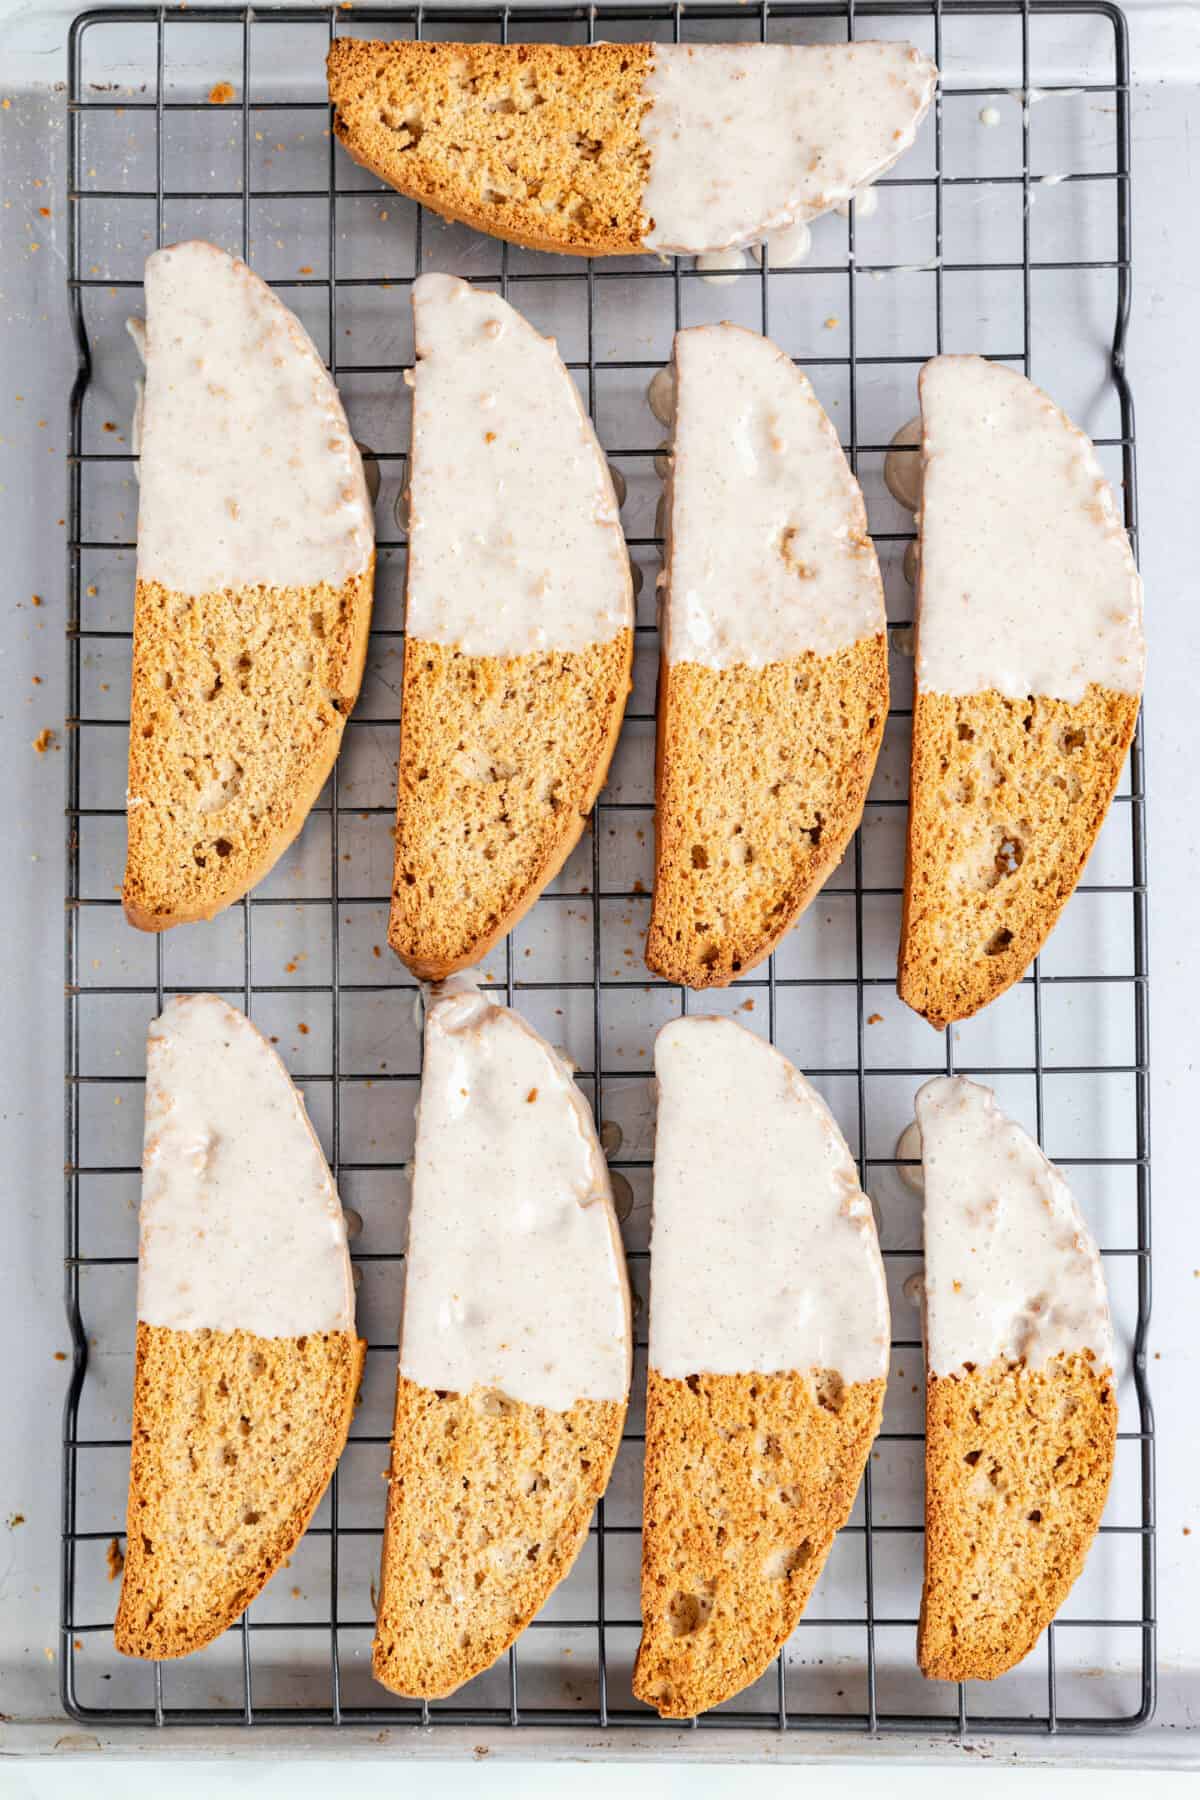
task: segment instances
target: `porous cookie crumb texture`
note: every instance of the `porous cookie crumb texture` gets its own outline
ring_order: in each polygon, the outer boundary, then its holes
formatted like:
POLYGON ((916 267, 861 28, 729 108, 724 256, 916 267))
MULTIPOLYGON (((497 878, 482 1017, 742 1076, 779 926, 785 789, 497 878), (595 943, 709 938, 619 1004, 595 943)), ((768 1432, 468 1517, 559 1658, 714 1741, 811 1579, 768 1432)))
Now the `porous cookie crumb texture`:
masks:
POLYGON ((238 587, 193 598, 141 579, 136 585, 128 788, 128 849, 123 891, 125 913, 132 924, 150 932, 212 916, 254 887, 299 832, 336 759, 345 723, 361 684, 370 621, 374 555, 365 570, 339 587, 238 587))
POLYGON ((914 703, 908 850, 898 980, 899 996, 938 1029, 975 1013, 1021 978, 1041 948, 1078 881, 1110 803, 1137 723, 1138 696, 1091 683, 1078 703, 1036 696, 1012 700, 993 690, 965 697, 919 692, 914 703))
POLYGON ((712 669, 693 662, 660 665, 655 886, 645 961, 657 974, 695 989, 728 984, 766 958, 837 865, 861 816, 886 721, 888 698, 886 639, 879 635, 827 656, 808 653, 759 668, 712 669))
POLYGON ((126 1558, 115 1628, 116 1648, 127 1655, 156 1659, 183 1656, 209 1643, 235 1621, 294 1549, 318 1504, 344 1446, 362 1373, 365 1345, 346 1331, 275 1340, 240 1331, 179 1331, 138 1322, 126 1558))
POLYGON ((1036 1373, 1001 1359, 961 1375, 928 1377, 926 1399, 925 1579, 918 1640, 918 1662, 926 1677, 951 1681, 995 1678, 1022 1661, 1059 1610, 1081 1570, 1103 1513, 1114 1461, 1118 1413, 1111 1371, 1082 1354, 1057 1357, 1036 1373))
POLYGON ((652 1368, 648 1371, 642 1577, 643 1634, 633 1678, 634 1693, 668 1718, 689 1718, 741 1691, 760 1676, 791 1634, 813 1590, 834 1538, 850 1512, 872 1442, 880 1426, 885 1385, 883 1379, 847 1384, 833 1371, 665 1377, 652 1368))
POLYGON ((641 89, 652 55, 647 44, 552 45, 379 42, 340 38, 330 48, 327 70, 335 133, 352 156, 395 188, 447 218, 533 249, 585 255, 639 253, 646 222, 640 207, 650 156, 638 130, 645 105, 641 89))
POLYGON ((465 1395, 437 1392, 400 1377, 398 1381, 373 1670, 382 1684, 407 1697, 442 1698, 491 1665, 525 1627, 574 1562, 610 1473, 624 1423, 625 1402, 580 1401, 564 1412, 512 1401, 495 1390, 477 1388, 465 1395))
POLYGON ((509 658, 470 656, 429 641, 411 640, 405 656, 393 890, 389 934, 390 945, 419 978, 436 980, 476 962, 509 931, 559 869, 578 840, 607 772, 630 688, 633 636, 629 629, 582 652, 545 651, 509 658))

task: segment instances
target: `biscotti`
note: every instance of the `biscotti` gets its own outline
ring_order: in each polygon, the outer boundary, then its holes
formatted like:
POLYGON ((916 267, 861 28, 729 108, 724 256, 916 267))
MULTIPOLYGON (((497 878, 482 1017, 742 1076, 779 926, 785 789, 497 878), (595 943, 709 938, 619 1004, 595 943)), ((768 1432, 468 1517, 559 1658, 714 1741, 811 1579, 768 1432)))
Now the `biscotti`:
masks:
POLYGON ((1083 1565, 1104 1508, 1114 1461, 1117 1422, 1111 1324, 1099 1254, 1066 1182, 1029 1136, 1001 1113, 991 1092, 963 1077, 927 1082, 916 1098, 925 1191, 926 1490, 924 1582, 917 1655, 924 1674, 941 1680, 993 1679, 1024 1659, 1062 1604, 1083 1565))
POLYGON ((130 923, 149 931, 211 917, 261 881, 299 831, 331 769, 362 678, 372 603, 375 535, 361 460, 333 383, 303 327, 245 264, 207 243, 191 241, 154 253, 146 264, 145 384, 140 413, 140 488, 127 804, 128 848, 122 900, 130 923))
POLYGON ((767 1042, 727 1019, 688 1016, 660 1031, 654 1051, 659 1103, 654 1169, 642 1576, 643 1635, 633 1677, 634 1693, 669 1718, 688 1718, 733 1696, 760 1676, 793 1631, 851 1506, 880 1423, 889 1351, 889 1310, 872 1211, 844 1141, 823 1101, 788 1061, 767 1042))
POLYGON ((923 437, 910 815, 898 986, 901 997, 937 1028, 971 1015, 1023 977, 1074 890, 1107 812, 1135 729, 1144 668, 1140 581, 1111 490, 1089 441, 1049 398, 1018 373, 975 356, 944 356, 927 363, 920 378, 923 437))
POLYGON ((277 1055, 243 1015, 212 994, 171 999, 149 1032, 138 1280, 137 1334, 126 1554, 115 1632, 116 1648, 131 1656, 167 1659, 197 1650, 228 1628, 293 1551, 324 1491, 347 1436, 366 1348, 355 1336, 352 1281, 342 1208, 302 1102, 277 1055))
POLYGON ((366 41, 345 37, 330 46, 327 76, 336 135, 353 157, 403 193, 451 219, 530 248, 581 255, 712 251, 762 240, 831 209, 886 171, 911 144, 935 92, 937 69, 908 44, 867 41, 821 46, 612 43, 587 46, 366 41))
POLYGON ((428 1011, 416 1141, 400 1357, 373 1666, 376 1679, 400 1694, 431 1698, 449 1694, 492 1663, 520 1633, 575 1560, 609 1476, 624 1422, 631 1368, 630 1299, 605 1162, 590 1115, 565 1062, 515 1014, 467 990, 437 998, 428 1011))
POLYGON ((860 819, 885 726, 889 698, 883 588, 861 492, 808 380, 771 341, 731 324, 682 330, 675 338, 674 442, 671 462, 658 707, 655 885, 645 960, 652 971, 693 988, 728 984, 766 957, 837 866, 860 819))
POLYGON ((415 974, 434 981, 478 961, 536 899, 576 844, 607 772, 629 693, 633 638, 632 580, 609 469, 558 351, 498 296, 446 275, 424 275, 413 286, 417 360, 414 378, 407 614, 390 944, 415 974))

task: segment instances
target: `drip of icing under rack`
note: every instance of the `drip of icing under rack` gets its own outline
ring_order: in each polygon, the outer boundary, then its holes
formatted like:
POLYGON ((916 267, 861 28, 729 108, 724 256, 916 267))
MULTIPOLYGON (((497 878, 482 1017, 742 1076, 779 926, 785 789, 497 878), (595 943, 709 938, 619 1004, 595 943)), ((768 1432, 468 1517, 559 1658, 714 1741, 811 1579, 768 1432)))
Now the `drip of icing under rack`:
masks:
POLYGON ((901 426, 891 438, 883 469, 885 485, 899 505, 915 515, 919 511, 922 491, 922 465, 920 449, 922 437, 922 426, 920 417, 914 417, 901 426))
POLYGON ((897 1141, 894 1154, 899 1165, 898 1172, 903 1182, 914 1192, 924 1194, 924 1174, 921 1162, 922 1142, 919 1125, 915 1119, 904 1128, 897 1141))
POLYGON ((736 282, 739 274, 747 269, 752 261, 761 267, 765 248, 768 268, 792 267, 809 255, 812 245, 811 231, 805 221, 795 221, 768 234, 763 241, 744 248, 731 248, 698 254, 695 259, 695 269, 701 272, 701 279, 711 285, 726 285, 736 282))

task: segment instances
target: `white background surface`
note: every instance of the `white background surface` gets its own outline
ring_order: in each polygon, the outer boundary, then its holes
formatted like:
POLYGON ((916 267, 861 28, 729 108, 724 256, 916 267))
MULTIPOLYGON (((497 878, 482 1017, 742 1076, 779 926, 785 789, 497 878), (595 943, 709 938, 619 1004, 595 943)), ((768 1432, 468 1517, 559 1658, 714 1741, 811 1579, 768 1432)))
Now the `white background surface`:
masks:
MULTIPOLYGON (((0 320, 0 512, 3 565, 2 834, 8 854, 0 910, 6 976, 0 1152, 8 1174, 0 1361, 8 1391, 0 1420, 0 1711, 27 1717, 55 1717, 59 1428, 68 1338, 61 1311, 62 756, 34 754, 30 743, 43 726, 59 727, 64 710, 63 667, 66 389, 71 363, 63 293, 63 54, 66 8, 0 3, 0 90, 13 104, 0 114, 0 320)), ((1146 707, 1150 801, 1152 1024, 1156 1282, 1152 1373, 1159 1425, 1160 1724, 1124 1755, 1170 1754, 1200 1707, 1200 1453, 1196 1442, 1200 1236, 1196 1223, 1196 1056, 1198 850, 1195 721, 1200 702, 1200 612, 1194 591, 1200 262, 1196 229, 1196 141, 1200 128, 1200 14, 1194 5, 1131 7, 1134 55, 1135 300, 1129 359, 1136 400, 1150 664, 1146 707)), ((448 1793, 556 1793, 567 1779, 582 1792, 606 1792, 599 1771, 549 1769, 540 1781, 492 1763, 460 1773, 421 1771, 448 1793)), ((0 1793, 140 1792, 130 1769, 64 1768, 58 1786, 43 1785, 48 1771, 0 1769, 0 1793)), ((626 1764, 618 1779, 631 1795, 728 1792, 722 1775, 659 1768, 645 1777, 626 1764)), ((245 1768, 231 1792, 328 1792, 328 1780, 311 1761, 305 1768, 245 1768)), ((810 1772, 763 1772, 755 1793, 803 1782, 823 1790, 810 1772)), ((916 1771, 888 1774, 889 1793, 915 1792, 916 1771)), ((376 1791, 365 1764, 355 1772, 356 1792, 376 1791)))

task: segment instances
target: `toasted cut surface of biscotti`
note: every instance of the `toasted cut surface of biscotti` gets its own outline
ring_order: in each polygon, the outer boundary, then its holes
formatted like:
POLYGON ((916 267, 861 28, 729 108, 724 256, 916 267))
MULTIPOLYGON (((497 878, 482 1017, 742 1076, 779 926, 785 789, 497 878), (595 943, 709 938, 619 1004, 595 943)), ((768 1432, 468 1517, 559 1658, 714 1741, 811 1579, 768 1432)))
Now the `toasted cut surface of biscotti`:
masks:
POLYGON ((372 602, 373 566, 340 587, 239 588, 194 598, 139 579, 136 591, 129 769, 128 846, 122 902, 130 922, 147 931, 209 918, 255 886, 299 832, 331 769, 361 681, 372 602))
POLYGON ((899 996, 937 1028, 973 1014, 1022 977, 1048 936, 1080 877, 1115 790, 1136 726, 1139 696, 1091 683, 1078 703, 1036 695, 1017 700, 992 691, 960 696, 918 692, 914 701, 908 850, 898 982, 899 996))
POLYGON ((1145 660, 1141 582, 1115 496, 1090 440, 1047 395, 1015 371, 977 356, 944 355, 927 362, 920 375, 921 421, 920 537, 909 837, 898 980, 899 995, 937 1028, 972 1014, 1025 974, 1074 889, 1111 801, 1136 724, 1145 660))
POLYGON ((246 264, 206 242, 169 245, 148 258, 145 273, 146 318, 138 335, 147 371, 139 408, 140 476, 127 809, 128 848, 123 897, 130 923, 150 931, 208 918, 255 886, 295 837, 331 769, 360 684, 369 629, 374 564, 373 527, 362 462, 332 380, 301 324, 246 264))
POLYGON ((629 691, 633 636, 630 630, 581 652, 549 651, 508 658, 471 656, 434 643, 410 640, 406 647, 390 945, 421 979, 438 980, 477 961, 507 932, 557 872, 577 842, 607 773, 629 691))
POLYGON ((590 46, 453 44, 361 41, 346 37, 332 43, 327 63, 335 133, 353 157, 395 187, 445 216, 534 248, 578 253, 582 244, 595 254, 637 253, 642 243, 641 198, 650 158, 639 132, 642 85, 652 52, 647 44, 603 44, 590 46))
POLYGON ((531 248, 586 256, 723 249, 823 213, 884 173, 910 145, 933 97, 937 71, 909 44, 862 41, 841 45, 551 44, 381 43, 343 38, 328 53, 328 81, 336 134, 353 157, 402 192, 446 216, 531 248))
POLYGON ((918 1642, 918 1661, 925 1676, 941 1680, 995 1679, 1026 1656, 1059 1609, 1081 1569, 1103 1513, 1115 1456, 1117 1412, 1111 1368, 1099 1368, 1089 1354, 1058 1355, 1036 1370, 1002 1359, 970 1372, 926 1378, 925 1578, 918 1642))
POLYGON ((295 1548, 328 1482, 347 1436, 366 1349, 350 1332, 315 1333, 303 1338, 264 1338, 245 1331, 180 1331, 138 1322, 130 1486, 124 1575, 115 1627, 116 1648, 128 1655, 157 1659, 182 1656, 212 1641, 238 1617, 295 1548))
POLYGON ((692 662, 660 665, 655 892, 645 960, 655 972, 695 989, 727 984, 766 957, 840 861, 847 841, 859 822, 887 717, 888 691, 886 640, 866 638, 829 656, 808 653, 760 668, 711 669, 692 662))
POLYGON ((401 1376, 398 1381, 373 1670, 378 1681, 403 1696, 442 1698, 491 1665, 524 1628, 575 1560, 609 1476, 624 1422, 625 1402, 581 1400, 565 1412, 512 1400, 496 1391, 477 1387, 465 1395, 432 1391, 401 1376))
POLYGON ((634 1694, 669 1718, 689 1718, 740 1691, 760 1675, 791 1634, 808 1600, 839 1528, 850 1512, 871 1444, 879 1428, 885 1385, 883 1379, 846 1384, 832 1371, 667 1378, 653 1368, 648 1371, 642 1581, 643 1636, 633 1676, 634 1694))

